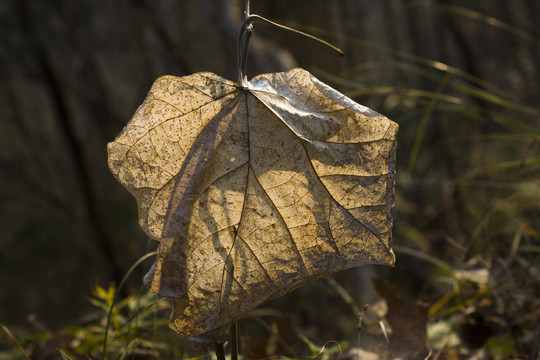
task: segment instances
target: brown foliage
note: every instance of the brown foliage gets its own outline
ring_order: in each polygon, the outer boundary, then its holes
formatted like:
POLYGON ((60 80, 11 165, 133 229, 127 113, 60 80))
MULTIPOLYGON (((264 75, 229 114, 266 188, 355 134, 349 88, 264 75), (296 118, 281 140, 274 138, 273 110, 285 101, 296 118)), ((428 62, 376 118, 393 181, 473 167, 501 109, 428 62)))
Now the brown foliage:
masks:
POLYGON ((397 125, 385 117, 354 102, 316 79, 305 70, 296 69, 288 72, 261 75, 241 86, 210 73, 199 73, 181 78, 166 76, 156 81, 143 104, 123 131, 108 147, 110 168, 121 183, 137 198, 141 226, 148 235, 160 242, 159 256, 147 277, 150 288, 158 294, 176 298, 171 327, 191 341, 206 343, 222 332, 226 326, 259 304, 284 294, 308 282, 337 271, 365 264, 394 264, 394 256, 391 247, 391 234, 397 125))

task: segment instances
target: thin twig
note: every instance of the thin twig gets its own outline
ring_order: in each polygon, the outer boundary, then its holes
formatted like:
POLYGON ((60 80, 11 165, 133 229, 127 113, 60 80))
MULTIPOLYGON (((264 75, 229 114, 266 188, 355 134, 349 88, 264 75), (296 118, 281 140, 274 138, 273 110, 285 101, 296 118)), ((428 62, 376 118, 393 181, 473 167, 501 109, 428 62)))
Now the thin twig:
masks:
POLYGON ((249 43, 251 36, 253 32, 253 25, 252 21, 246 21, 251 17, 250 8, 250 0, 245 0, 244 21, 241 26, 237 42, 237 53, 238 75, 238 83, 243 85, 246 71, 248 53, 249 47, 249 43))
POLYGON ((356 360, 360 360, 360 338, 362 330, 362 324, 365 313, 368 310, 369 306, 368 304, 365 304, 362 309, 361 312, 358 312, 358 323, 357 332, 358 330, 357 339, 357 343, 356 360))
POLYGON ((249 48, 249 41, 253 32, 253 24, 254 20, 260 20, 266 23, 277 27, 281 29, 290 31, 297 34, 307 37, 320 43, 328 47, 337 52, 341 56, 345 55, 342 50, 326 41, 307 33, 301 31, 275 22, 256 14, 250 14, 250 1, 246 0, 246 9, 244 12, 245 18, 242 24, 237 41, 237 52, 238 74, 238 83, 243 85, 245 76, 248 52, 249 48))
POLYGON ((12 341, 17 348, 23 355, 25 359, 30 360, 30 359, 23 348, 22 347, 15 337, 7 327, 0 323, 0 326, 6 334, 8 338, 12 341))
POLYGON ((235 320, 231 325, 230 329, 231 335, 230 333, 231 339, 231 360, 238 360, 238 338, 237 323, 235 320))
POLYGON ((226 358, 224 352, 224 346, 223 342, 218 340, 218 341, 215 342, 215 349, 217 360, 226 360, 226 358))
POLYGON ((248 18, 250 15, 250 2, 252 1, 248 0, 245 0, 245 10, 244 15, 245 13, 245 18, 248 18))
POLYGON ((243 84, 245 76, 246 71, 248 54, 249 48, 249 42, 253 32, 253 25, 252 21, 244 21, 239 36, 237 45, 238 49, 238 83, 243 84))
POLYGON ((337 52, 341 56, 345 55, 342 50, 326 41, 319 38, 315 36, 301 31, 281 24, 275 22, 256 14, 252 14, 247 18, 246 18, 245 22, 250 20, 257 19, 277 27, 286 30, 302 35, 318 42, 328 47, 337 52))

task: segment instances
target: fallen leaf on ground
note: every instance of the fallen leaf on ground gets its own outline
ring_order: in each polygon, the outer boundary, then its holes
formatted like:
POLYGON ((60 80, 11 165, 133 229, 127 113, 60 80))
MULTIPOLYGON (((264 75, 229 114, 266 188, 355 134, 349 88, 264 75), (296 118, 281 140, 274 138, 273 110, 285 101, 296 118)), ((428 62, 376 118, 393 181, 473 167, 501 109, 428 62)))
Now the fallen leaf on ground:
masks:
POLYGON ((340 270, 367 264, 394 264, 394 255, 391 249, 391 235, 397 125, 385 117, 354 102, 300 68, 288 72, 259 75, 243 86, 210 73, 198 73, 184 77, 164 76, 155 81, 145 101, 118 137, 108 145, 109 165, 115 176, 137 198, 141 228, 152 238, 160 242, 159 253, 145 280, 153 292, 175 299, 171 327, 195 346, 208 344, 236 319, 261 303, 280 296, 302 285, 340 270))

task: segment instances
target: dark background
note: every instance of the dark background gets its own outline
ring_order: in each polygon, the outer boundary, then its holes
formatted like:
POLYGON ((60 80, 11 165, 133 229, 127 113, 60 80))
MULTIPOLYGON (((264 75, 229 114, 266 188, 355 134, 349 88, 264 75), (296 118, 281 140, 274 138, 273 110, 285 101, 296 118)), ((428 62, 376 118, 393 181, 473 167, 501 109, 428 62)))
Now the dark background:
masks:
MULTIPOLYGON (((479 258, 489 264, 512 255, 513 244, 538 247, 540 184, 539 180, 540 98, 540 5, 536 0, 426 1, 398 0, 252 0, 252 12, 324 38, 346 51, 343 58, 309 39, 257 22, 249 56, 248 76, 291 69, 299 65, 355 100, 388 116, 400 124, 395 235, 398 261, 397 269, 377 269, 409 298, 420 299, 418 288, 430 283, 432 266, 403 252, 403 246, 442 260, 457 270, 470 260, 479 258)), ((106 142, 113 140, 143 100, 153 81, 162 74, 183 75, 206 70, 236 80, 236 38, 242 18, 243 0, 126 0, 106 1, 84 0, 1 0, 0 13, 0 322, 15 327, 27 327, 30 321, 54 329, 75 324, 92 308, 87 299, 92 285, 119 281, 134 261, 155 247, 137 226, 135 201, 113 178, 106 166, 106 142)), ((515 283, 527 300, 512 311, 521 314, 537 307, 538 277, 528 276, 525 283, 515 283)), ((524 254, 529 269, 538 269, 538 262, 524 254)), ((130 285, 138 288, 140 275, 130 285)))

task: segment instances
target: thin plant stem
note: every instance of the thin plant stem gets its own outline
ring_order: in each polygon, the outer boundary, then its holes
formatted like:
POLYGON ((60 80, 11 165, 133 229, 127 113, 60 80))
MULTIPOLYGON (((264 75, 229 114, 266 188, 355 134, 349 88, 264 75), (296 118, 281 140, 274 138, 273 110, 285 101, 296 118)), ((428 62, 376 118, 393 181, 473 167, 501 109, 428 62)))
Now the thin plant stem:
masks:
POLYGON ((330 43, 315 36, 301 31, 281 24, 275 22, 256 14, 252 14, 244 21, 249 21, 255 19, 257 19, 269 24, 277 27, 284 30, 290 31, 303 36, 307 37, 320 43, 328 47, 337 52, 340 56, 344 56, 344 52, 339 48, 331 44, 330 43))
POLYGON ((310 34, 292 28, 275 22, 256 14, 250 14, 250 1, 246 0, 246 10, 244 11, 245 17, 241 27, 237 41, 237 51, 238 73, 238 83, 243 85, 245 76, 248 52, 249 48, 249 41, 253 32, 253 24, 254 20, 259 20, 282 29, 307 37, 320 43, 328 47, 337 52, 340 56, 345 55, 343 51, 330 43, 310 34))
POLYGON ((121 281, 115 292, 107 317, 106 327, 105 327, 103 344, 102 355, 102 359, 107 359, 108 345, 108 332, 110 325, 112 312, 115 305, 117 301, 120 291, 123 287, 127 279, 135 269, 138 265, 148 258, 157 254, 157 252, 155 251, 147 254, 138 259, 130 268, 125 275, 121 281))
POLYGON ((245 13, 245 18, 248 18, 250 15, 250 5, 251 1, 249 0, 245 0, 245 10, 244 15, 245 13))
POLYGON ((244 21, 241 28, 239 35, 237 44, 238 70, 238 83, 243 85, 246 71, 248 53, 249 49, 249 43, 251 36, 253 32, 253 25, 252 21, 244 21))
POLYGON ((230 337, 231 335, 231 360, 238 360, 238 336, 237 323, 236 321, 231 324, 230 333, 231 331, 230 337))
POLYGON ((15 337, 7 327, 0 323, 0 328, 4 331, 7 336, 9 340, 11 340, 18 350, 22 353, 23 357, 27 360, 30 360, 29 356, 27 355, 25 351, 15 337))
POLYGON ((238 83, 243 85, 246 71, 248 53, 249 47, 249 43, 251 36, 253 32, 253 24, 252 20, 248 21, 251 15, 250 12, 250 0, 245 0, 245 8, 244 15, 245 19, 241 26, 237 42, 237 52, 238 74, 238 83))
POLYGON ((357 340, 356 338, 357 343, 356 360, 360 360, 360 340, 362 329, 362 324, 365 313, 368 309, 369 305, 365 304, 360 312, 357 313, 358 317, 357 336, 357 340))
POLYGON ((218 341, 215 342, 215 349, 217 360, 226 360, 225 354, 224 351, 224 346, 223 342, 218 340, 218 341))

